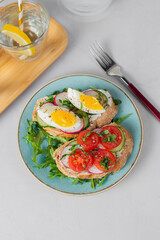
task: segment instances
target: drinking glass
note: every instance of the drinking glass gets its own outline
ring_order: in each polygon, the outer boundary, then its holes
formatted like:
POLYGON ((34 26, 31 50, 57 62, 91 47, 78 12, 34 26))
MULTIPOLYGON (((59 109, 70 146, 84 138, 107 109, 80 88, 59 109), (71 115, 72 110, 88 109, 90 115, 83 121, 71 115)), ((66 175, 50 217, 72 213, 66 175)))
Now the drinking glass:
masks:
POLYGON ((43 3, 39 0, 25 0, 23 3, 23 32, 28 36, 32 43, 21 46, 10 37, 1 32, 5 24, 10 24, 19 27, 18 2, 15 2, 15 0, 0 0, 0 46, 14 57, 22 61, 28 62, 36 59, 42 52, 46 43, 46 36, 48 31, 49 25, 49 15, 43 3))
POLYGON ((98 14, 102 12, 108 8, 112 1, 113 0, 58 0, 61 4, 66 9, 71 12, 78 15, 85 16, 90 16, 98 14))

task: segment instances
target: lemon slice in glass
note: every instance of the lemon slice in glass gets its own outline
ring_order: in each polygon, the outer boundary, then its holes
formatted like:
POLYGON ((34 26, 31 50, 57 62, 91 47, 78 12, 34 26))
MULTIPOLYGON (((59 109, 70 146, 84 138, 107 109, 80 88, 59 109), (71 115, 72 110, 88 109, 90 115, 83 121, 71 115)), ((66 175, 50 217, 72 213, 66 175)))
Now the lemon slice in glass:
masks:
MULTIPOLYGON (((13 39, 15 41, 21 46, 28 45, 28 44, 32 43, 29 37, 21 30, 17 27, 10 24, 5 24, 1 32, 13 39)), ((23 50, 17 51, 21 54, 28 56, 33 56, 35 52, 35 48, 33 47, 30 48, 25 50, 23 50)))

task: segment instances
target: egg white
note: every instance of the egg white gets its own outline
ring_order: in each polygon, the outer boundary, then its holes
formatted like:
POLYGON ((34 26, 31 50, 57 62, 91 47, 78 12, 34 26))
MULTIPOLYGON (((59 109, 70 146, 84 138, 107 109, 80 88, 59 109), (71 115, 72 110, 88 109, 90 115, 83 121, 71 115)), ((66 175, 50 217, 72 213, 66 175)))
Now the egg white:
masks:
POLYGON ((73 105, 79 109, 85 112, 92 114, 100 114, 105 112, 105 109, 100 110, 96 110, 90 109, 86 107, 82 104, 80 99, 80 95, 85 95, 85 94, 76 90, 69 88, 68 89, 68 98, 73 105))
POLYGON ((71 111, 68 109, 63 107, 55 106, 54 104, 50 103, 45 103, 47 104, 43 104, 37 111, 37 113, 41 120, 45 122, 47 125, 63 130, 68 132, 72 132, 76 131, 82 127, 83 127, 83 120, 81 119, 71 111), (69 127, 63 127, 59 125, 52 120, 51 115, 55 110, 60 110, 69 112, 71 114, 76 118, 76 122, 73 126, 69 127))

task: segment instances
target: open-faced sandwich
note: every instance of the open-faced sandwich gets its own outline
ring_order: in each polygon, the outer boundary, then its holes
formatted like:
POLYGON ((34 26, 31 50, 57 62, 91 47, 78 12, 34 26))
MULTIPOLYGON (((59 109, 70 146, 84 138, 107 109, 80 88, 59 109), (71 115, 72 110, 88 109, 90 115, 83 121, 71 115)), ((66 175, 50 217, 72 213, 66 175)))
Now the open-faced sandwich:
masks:
POLYGON ((81 131, 87 129, 91 130, 97 128, 104 126, 106 124, 110 123, 118 111, 118 109, 115 105, 111 95, 108 91, 100 89, 89 89, 83 92, 69 88, 64 91, 60 93, 47 96, 38 100, 37 101, 33 111, 32 118, 33 121, 38 121, 39 125, 46 131, 51 135, 56 136, 68 138, 73 138, 81 131))
POLYGON ((61 146, 54 152, 53 157, 56 161, 57 166, 60 171, 65 175, 69 177, 84 179, 90 179, 101 178, 108 174, 116 172, 120 170, 125 164, 128 158, 132 151, 133 145, 132 138, 130 134, 126 129, 116 123, 112 123, 101 128, 97 128, 91 131, 89 130, 85 130, 79 133, 76 139, 70 141, 61 146))
POLYGON ((32 115, 32 121, 27 120, 29 124, 28 133, 26 137, 28 143, 30 143, 33 148, 33 152, 32 159, 39 169, 46 167, 49 167, 49 177, 52 178, 57 177, 61 178, 69 177, 74 184, 89 182, 91 182, 91 187, 95 188, 96 185, 100 186, 109 174, 119 171, 125 164, 132 151, 133 143, 130 133, 123 127, 119 125, 121 121, 127 118, 130 114, 121 118, 117 121, 113 120, 118 111, 117 105, 122 102, 118 99, 114 99, 107 90, 94 88, 82 91, 69 88, 64 90, 61 92, 55 92, 52 94, 37 100, 32 115))

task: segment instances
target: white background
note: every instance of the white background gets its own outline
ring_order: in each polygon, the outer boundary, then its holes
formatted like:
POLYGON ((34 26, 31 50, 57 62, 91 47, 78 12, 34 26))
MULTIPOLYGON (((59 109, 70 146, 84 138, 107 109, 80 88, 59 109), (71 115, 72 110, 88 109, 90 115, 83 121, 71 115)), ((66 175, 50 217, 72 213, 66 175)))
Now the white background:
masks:
POLYGON ((124 89, 135 102, 141 114, 144 126, 144 144, 139 160, 130 174, 119 184, 110 190, 96 195, 80 197, 61 194, 50 189, 39 183, 26 168, 19 154, 17 142, 17 130, 19 118, 26 103, 35 92, 45 84, 56 78, 67 74, 78 73, 85 73, 98 75, 102 77, 107 77, 96 63, 89 52, 89 46, 92 41, 97 40, 111 53, 114 58, 122 67, 126 77, 138 86, 153 104, 160 109, 160 41, 160 0, 115 0, 105 16, 95 17, 93 21, 86 22, 66 14, 62 10, 53 0, 45 0, 46 7, 49 9, 50 15, 67 29, 69 40, 68 47, 64 54, 41 75, 0 117, 0 240, 18 240, 71 239, 101 239, 120 240, 151 239, 155 240, 160 239, 160 160, 159 149, 160 123, 133 95, 125 86, 113 78, 108 78, 124 89))

